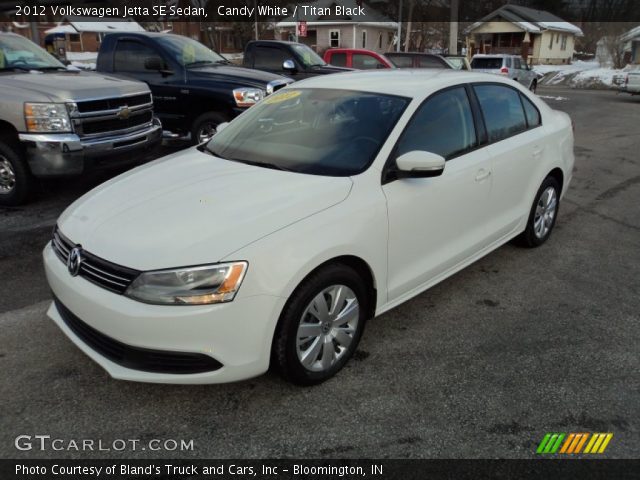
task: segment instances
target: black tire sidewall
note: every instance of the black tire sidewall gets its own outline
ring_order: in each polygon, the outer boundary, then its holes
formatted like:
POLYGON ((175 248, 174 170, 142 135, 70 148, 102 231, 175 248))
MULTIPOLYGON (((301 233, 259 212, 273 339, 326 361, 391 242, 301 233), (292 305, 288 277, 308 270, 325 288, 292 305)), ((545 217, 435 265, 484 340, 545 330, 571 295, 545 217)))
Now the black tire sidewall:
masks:
POLYGON ((0 206, 15 206, 24 203, 30 194, 33 180, 30 171, 21 156, 18 149, 14 146, 0 139, 0 155, 7 159, 12 166, 15 174, 15 187, 10 193, 4 194, 0 193, 0 206))
POLYGON ((296 384, 305 385, 312 385, 320 383, 330 378, 343 368, 355 351, 362 336, 369 311, 369 299, 367 293, 367 289, 359 275, 352 268, 342 265, 330 265, 311 275, 299 286, 291 297, 282 314, 274 341, 274 349, 281 349, 279 357, 276 361, 280 371, 285 377, 296 384), (348 350, 337 363, 325 372, 313 372, 306 369, 301 363, 297 355, 296 337, 300 320, 305 309, 317 294, 326 288, 338 284, 344 285, 352 289, 356 296, 360 307, 360 315, 357 328, 348 350))

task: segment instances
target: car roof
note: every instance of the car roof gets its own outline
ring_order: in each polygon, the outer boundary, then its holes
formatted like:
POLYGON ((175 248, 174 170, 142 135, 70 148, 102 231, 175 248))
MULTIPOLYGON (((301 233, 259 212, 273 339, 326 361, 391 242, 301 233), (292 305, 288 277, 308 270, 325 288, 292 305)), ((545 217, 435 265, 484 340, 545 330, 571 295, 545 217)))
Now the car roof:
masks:
POLYGON ((433 57, 442 57, 441 55, 422 52, 387 52, 389 53, 385 53, 385 55, 390 56, 414 56, 433 57))
POLYGON ((382 54, 369 49, 353 48, 330 48, 325 51, 326 52, 333 52, 340 53, 344 52, 359 53, 366 53, 380 55, 384 55, 382 54))
POLYGON ((481 82, 504 83, 510 85, 517 85, 517 82, 495 75, 475 72, 451 69, 385 69, 381 70, 356 71, 313 77, 290 85, 287 89, 306 88, 315 88, 340 89, 394 95, 415 98, 421 97, 440 89, 452 85, 475 82, 481 82))

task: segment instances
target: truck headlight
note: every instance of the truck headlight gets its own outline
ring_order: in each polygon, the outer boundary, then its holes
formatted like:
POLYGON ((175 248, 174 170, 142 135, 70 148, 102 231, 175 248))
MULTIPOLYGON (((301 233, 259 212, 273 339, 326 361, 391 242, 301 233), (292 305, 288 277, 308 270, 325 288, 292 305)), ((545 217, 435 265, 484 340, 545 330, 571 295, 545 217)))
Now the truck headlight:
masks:
POLYGON ((228 302, 233 300, 244 278, 248 266, 247 262, 234 262, 230 263, 145 272, 138 276, 128 288, 125 294, 131 298, 145 303, 169 305, 201 305, 228 302))
POLYGON ((24 103, 24 112, 26 127, 28 132, 38 133, 67 132, 71 132, 71 126, 66 104, 60 103, 24 103))
POLYGON ((238 107, 249 107, 257 103, 264 98, 264 91, 260 89, 252 88, 239 88, 233 90, 233 95, 236 103, 238 107))

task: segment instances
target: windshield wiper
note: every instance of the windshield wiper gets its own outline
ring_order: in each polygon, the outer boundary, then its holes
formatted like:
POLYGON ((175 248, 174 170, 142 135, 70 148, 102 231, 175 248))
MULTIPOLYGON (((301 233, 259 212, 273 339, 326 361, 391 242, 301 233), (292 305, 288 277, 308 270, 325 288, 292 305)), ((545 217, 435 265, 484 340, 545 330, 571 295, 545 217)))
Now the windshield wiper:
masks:
POLYGON ((293 170, 272 163, 264 162, 260 162, 248 160, 234 159, 229 158, 229 160, 249 165, 283 171, 292 172, 293 170))
POLYGON ((61 70, 68 71, 66 67, 54 66, 44 66, 46 67, 41 67, 33 68, 33 70, 44 71, 57 70, 61 70))
POLYGON ((196 61, 185 64, 185 68, 187 68, 197 66, 202 66, 215 64, 217 62, 213 62, 208 60, 198 60, 200 61, 196 61))
POLYGON ((0 72, 11 71, 23 71, 28 72, 34 69, 29 67, 14 66, 10 66, 12 67, 7 67, 0 69, 0 72))

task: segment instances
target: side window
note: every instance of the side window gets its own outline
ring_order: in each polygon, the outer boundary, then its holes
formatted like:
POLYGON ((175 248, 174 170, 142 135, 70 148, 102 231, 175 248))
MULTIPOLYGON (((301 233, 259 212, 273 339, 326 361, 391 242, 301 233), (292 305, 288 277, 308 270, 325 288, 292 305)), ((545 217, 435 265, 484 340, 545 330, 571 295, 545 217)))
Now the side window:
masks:
POLYGON ((525 96, 521 94, 522 103, 524 108, 527 124, 529 128, 534 128, 541 125, 541 118, 540 114, 538 110, 532 102, 525 96))
POLYGON ((330 64, 336 66, 342 67, 346 67, 347 65, 347 57, 346 53, 332 53, 330 57, 330 64))
POLYGON ((445 68, 445 64, 444 66, 438 59, 431 57, 418 57, 418 68, 445 68))
POLYGON ((514 68, 516 69, 520 69, 522 68, 520 59, 518 58, 514 58, 513 60, 514 64, 514 68))
POLYGON ((277 48, 259 46, 255 48, 254 59, 254 68, 258 69, 275 70, 282 70, 282 66, 285 60, 291 59, 293 55, 287 55, 286 52, 277 48))
POLYGON ((479 85, 473 87, 479 102, 485 122, 490 142, 494 142, 502 140, 525 130, 527 125, 519 93, 515 89, 500 85, 479 85))
POLYGON ((412 57, 408 56, 392 56, 390 58, 392 62, 396 67, 401 68, 412 68, 413 61, 412 57))
POLYGON ((418 110, 403 133, 397 147, 397 156, 415 150, 426 151, 438 154, 448 159, 469 149, 476 145, 476 133, 470 104, 464 87, 458 87, 434 94, 418 110))
POLYGON ((114 72, 121 72, 150 73, 150 70, 145 68, 145 64, 150 61, 154 61, 160 64, 166 63, 155 50, 137 41, 129 40, 118 40, 114 56, 114 72))
POLYGON ((352 67, 358 69, 376 69, 381 67, 378 67, 383 65, 375 58, 369 55, 359 54, 352 54, 352 67))

